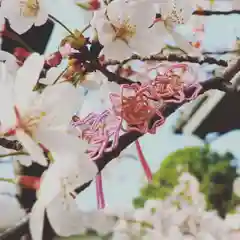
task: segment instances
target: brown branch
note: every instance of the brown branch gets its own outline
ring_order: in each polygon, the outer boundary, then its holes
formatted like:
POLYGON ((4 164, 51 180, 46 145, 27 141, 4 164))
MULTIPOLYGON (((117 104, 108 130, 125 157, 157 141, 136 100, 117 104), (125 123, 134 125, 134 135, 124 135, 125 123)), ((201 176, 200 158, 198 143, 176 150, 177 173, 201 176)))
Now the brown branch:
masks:
POLYGON ((237 49, 233 50, 226 50, 213 52, 211 51, 203 51, 202 54, 205 55, 219 55, 234 54, 239 55, 240 53, 240 49, 237 49))
POLYGON ((119 76, 121 75, 116 75, 116 74, 110 71, 106 68, 106 65, 104 66, 101 65, 97 62, 91 64, 94 65, 95 69, 99 70, 100 72, 108 78, 108 81, 113 82, 115 82, 120 85, 123 84, 130 84, 134 83, 134 82, 126 78, 119 76))
POLYGON ((133 60, 146 61, 159 61, 178 62, 183 62, 196 63, 201 65, 206 63, 207 64, 215 64, 220 66, 227 67, 228 65, 227 61, 222 60, 218 60, 212 57, 193 57, 185 55, 180 56, 173 54, 169 54, 168 56, 160 54, 159 55, 148 57, 141 57, 137 55, 133 55, 132 57, 125 60, 121 62, 119 61, 110 61, 105 64, 105 66, 112 65, 119 65, 117 70, 115 74, 119 74, 120 71, 123 66, 129 62, 133 60))
POLYGON ((16 150, 14 151, 19 151, 23 149, 22 145, 16 140, 9 140, 5 138, 0 138, 0 146, 1 146, 7 149, 16 150))
POLYGON ((223 11, 218 11, 206 10, 198 10, 200 11, 195 11, 194 10, 193 15, 206 16, 221 15, 225 15, 240 14, 240 10, 223 11))

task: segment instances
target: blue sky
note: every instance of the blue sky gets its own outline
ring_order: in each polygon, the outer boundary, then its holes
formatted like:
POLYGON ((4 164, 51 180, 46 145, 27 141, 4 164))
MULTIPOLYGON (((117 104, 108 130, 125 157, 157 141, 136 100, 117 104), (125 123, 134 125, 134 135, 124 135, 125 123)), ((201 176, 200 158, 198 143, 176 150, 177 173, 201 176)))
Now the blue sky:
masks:
MULTIPOLYGON (((120 161, 116 161, 108 167, 104 175, 104 190, 107 203, 110 207, 131 206, 131 202, 133 197, 137 196, 140 188, 146 182, 144 174, 138 161, 126 157, 120 161)), ((172 127, 177 119, 178 113, 175 113, 167 120, 163 127, 159 128, 156 135, 152 135, 148 134, 140 139, 141 145, 152 170, 154 171, 158 169, 162 160, 170 153, 175 150, 187 146, 192 146, 201 145, 202 143, 198 138, 191 136, 177 136, 172 133, 172 127)), ((204 43, 204 49, 214 51, 233 48, 234 39, 238 33, 240 37, 240 26, 237 24, 240 20, 239 16, 220 17, 207 17, 206 32, 204 43)), ((82 16, 82 11, 75 7, 72 3, 74 1, 58 0, 58 5, 49 4, 50 13, 72 28, 84 28, 84 23, 82 16)), ((240 133, 234 132, 214 142, 214 149, 220 151, 224 151, 228 148, 234 152, 236 156, 240 156, 240 150, 238 145, 240 133)), ((79 196, 78 200, 80 208, 87 209, 96 208, 95 188, 93 183, 84 193, 79 196)), ((67 33, 60 27, 56 25, 53 35, 53 37, 48 47, 47 52, 51 52, 55 51, 60 40, 67 33)), ((0 173, 0 177, 9 177, 13 175, 10 165, 1 164, 0 173)), ((95 108, 98 108, 98 99, 96 93, 90 93, 88 96, 91 100, 95 108)), ((136 155, 136 151, 133 144, 126 152, 136 155)), ((182 30, 185 36, 191 37, 191 33, 188 28, 182 30)), ((6 191, 6 184, 0 184, 0 191, 6 191)))

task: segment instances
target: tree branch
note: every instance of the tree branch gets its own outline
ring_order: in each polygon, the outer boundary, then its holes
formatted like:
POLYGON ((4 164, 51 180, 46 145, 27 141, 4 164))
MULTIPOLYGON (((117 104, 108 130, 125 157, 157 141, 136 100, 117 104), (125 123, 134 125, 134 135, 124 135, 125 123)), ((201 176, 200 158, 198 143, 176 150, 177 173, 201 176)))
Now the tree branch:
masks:
POLYGON ((0 138, 0 146, 4 147, 4 148, 13 150, 18 151, 22 150, 23 148, 21 144, 16 140, 9 140, 4 138, 0 138))
POLYGON ((220 15, 225 15, 240 14, 240 10, 223 11, 218 11, 206 10, 197 10, 199 11, 195 11, 194 10, 193 15, 205 16, 220 15))
POLYGON ((227 50, 213 52, 211 51, 203 51, 202 54, 205 55, 218 55, 233 54, 238 54, 239 56, 240 52, 240 49, 230 50, 231 49, 227 50))
MULTIPOLYGON (((162 54, 158 54, 160 55, 157 55, 149 57, 141 57, 137 55, 133 55, 132 57, 125 60, 121 62, 119 61, 110 61, 105 64, 105 66, 112 65, 119 65, 119 67, 118 69, 120 68, 127 63, 133 60, 148 61, 159 61, 178 62, 185 62, 196 63, 201 65, 206 63, 209 64, 215 64, 220 66, 227 67, 228 65, 227 61, 222 60, 218 60, 212 57, 193 57, 185 55, 179 56, 174 54, 170 54, 167 56, 162 54)), ((119 71, 115 72, 117 73, 120 71, 118 70, 119 71)))

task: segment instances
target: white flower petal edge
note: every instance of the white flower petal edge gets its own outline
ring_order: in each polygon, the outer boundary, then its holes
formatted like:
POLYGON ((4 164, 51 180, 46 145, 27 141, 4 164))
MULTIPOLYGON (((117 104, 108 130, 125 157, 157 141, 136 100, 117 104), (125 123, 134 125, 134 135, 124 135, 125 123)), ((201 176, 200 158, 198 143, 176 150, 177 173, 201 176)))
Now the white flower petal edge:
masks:
POLYGON ((23 116, 33 103, 37 94, 37 92, 34 92, 33 89, 36 84, 38 80, 44 64, 44 58, 43 56, 36 53, 33 53, 26 59, 22 67, 18 70, 14 86, 14 92, 15 104, 23 116))
POLYGON ((184 51, 188 54, 191 54, 195 56, 201 56, 201 52, 192 46, 190 44, 180 33, 176 32, 176 27, 179 25, 186 24, 189 20, 194 10, 197 6, 197 1, 182 0, 176 1, 178 0, 172 0, 167 3, 165 2, 158 3, 158 12, 160 12, 162 16, 161 18, 162 20, 155 23, 154 25, 158 32, 162 37, 164 39, 169 34, 173 39, 178 47, 184 51))
POLYGON ((61 160, 54 163, 46 171, 43 176, 38 194, 38 199, 34 207, 30 217, 31 234, 32 234, 34 240, 37 240, 41 238, 41 234, 38 229, 39 223, 42 227, 44 214, 43 213, 46 209, 50 222, 53 228, 58 232, 64 235, 68 235, 75 229, 76 225, 74 223, 74 226, 70 223, 62 229, 60 226, 65 222, 61 218, 57 217, 60 212, 64 212, 69 216, 68 220, 71 219, 71 216, 75 216, 75 220, 82 221, 82 219, 77 216, 75 212, 76 208, 74 201, 70 195, 76 188, 93 179, 96 175, 98 171, 97 167, 94 162, 89 159, 88 155, 83 152, 80 154, 75 154, 71 153, 65 154, 61 154, 61 160), (72 209, 75 211, 70 211, 72 209), (65 212, 68 209, 68 212, 65 212))
POLYGON ((31 234, 33 240, 42 240, 44 223, 43 222, 45 211, 45 207, 37 202, 36 202, 31 211, 30 215, 29 226, 31 234))
POLYGON ((102 54, 104 54, 106 58, 113 59, 121 61, 136 53, 146 56, 157 53, 161 50, 162 46, 161 36, 159 35, 149 27, 152 25, 155 19, 156 12, 154 4, 142 1, 140 2, 127 2, 120 0, 114 0, 105 9, 95 12, 91 25, 96 29, 100 43, 105 47, 102 50, 102 54), (144 14, 145 18, 141 18, 144 14))
POLYGON ((30 136, 21 129, 17 129, 16 134, 16 135, 18 139, 23 145, 34 160, 36 162, 40 164, 40 165, 47 166, 47 160, 44 156, 42 148, 35 142, 33 140, 30 136))
POLYGON ((45 166, 47 163, 42 150, 39 145, 40 144, 55 154, 55 156, 59 156, 67 151, 78 153, 82 151, 84 143, 74 135, 67 133, 72 116, 79 108, 83 102, 83 94, 81 95, 77 89, 69 82, 65 82, 54 85, 50 85, 45 88, 41 94, 36 91, 33 91, 33 88, 36 84, 43 67, 44 61, 44 57, 36 53, 27 58, 22 67, 18 70, 15 81, 11 79, 10 83, 6 83, 6 72, 4 69, 2 78, 0 82, 3 90, 2 103, 6 101, 5 96, 8 99, 7 104, 4 109, 4 113, 0 114, 2 126, 1 125, 2 131, 8 131, 8 128, 16 130, 16 136, 31 156, 33 160, 45 166), (9 128, 8 121, 12 124, 9 128))
POLYGON ((49 69, 47 73, 45 78, 43 78, 39 79, 39 82, 46 85, 51 85, 56 81, 63 71, 60 68, 56 67, 51 67, 53 68, 49 69))
POLYGON ((28 31, 33 25, 40 26, 44 24, 47 20, 48 18, 48 14, 44 5, 44 1, 42 0, 35 1, 31 2, 27 0, 2 0, 1 5, 2 12, 3 16, 7 18, 9 21, 10 25, 13 30, 19 34, 22 34, 28 31))
MULTIPOLYGON (((16 73, 19 68, 19 65, 17 64, 17 60, 15 56, 5 51, 0 50, 0 61, 4 61, 8 72, 14 76, 15 76, 16 73)), ((1 11, 0 13, 1 15, 1 11)))

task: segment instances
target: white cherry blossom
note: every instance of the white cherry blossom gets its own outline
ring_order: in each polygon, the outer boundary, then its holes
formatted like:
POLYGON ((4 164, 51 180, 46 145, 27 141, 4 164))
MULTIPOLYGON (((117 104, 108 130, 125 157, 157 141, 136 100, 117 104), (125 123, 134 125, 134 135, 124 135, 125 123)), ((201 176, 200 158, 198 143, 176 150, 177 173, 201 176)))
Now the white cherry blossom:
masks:
POLYGON ((42 0, 2 0, 1 5, 2 12, 3 16, 9 20, 10 25, 13 30, 19 34, 22 34, 28 31, 33 25, 38 26, 45 24, 48 18, 48 14, 47 10, 44 5, 44 1, 42 0))
POLYGON ((16 74, 16 73, 20 66, 19 65, 17 62, 17 60, 15 56, 5 51, 1 50, 0 51, 0 62, 5 63, 1 65, 0 74, 4 74, 2 73, 4 67, 5 69, 8 73, 13 75, 14 77, 16 74))
POLYGON ((30 223, 31 232, 34 240, 41 239, 42 231, 38 231, 43 227, 44 214, 45 208, 50 223, 55 231, 61 236, 69 236, 75 234, 79 234, 85 232, 85 226, 83 223, 85 218, 84 213, 82 214, 77 207, 75 200, 72 195, 75 189, 81 186, 95 177, 98 171, 96 165, 89 159, 88 155, 84 153, 87 148, 82 148, 82 153, 74 154, 75 153, 62 154, 58 157, 62 160, 53 163, 43 175, 38 194, 38 199, 31 212, 30 223))
POLYGON ((179 47, 184 51, 189 54, 195 54, 199 55, 199 52, 193 47, 191 45, 181 34, 176 31, 176 27, 179 25, 186 24, 192 15, 193 11, 196 10, 197 6, 198 6, 197 1, 181 0, 170 0, 167 4, 165 3, 159 3, 158 6, 158 11, 161 15, 161 19, 154 24, 153 28, 156 28, 159 34, 161 34, 163 38, 168 36, 168 35, 172 36, 173 39, 178 47, 179 47))
POLYGON ((133 54, 136 53, 142 56, 148 56, 159 52, 162 47, 162 38, 156 34, 155 29, 149 27, 154 23, 156 12, 153 4, 145 2, 126 2, 122 0, 114 0, 105 8, 95 12, 91 24, 97 31, 99 40, 104 47, 102 53, 108 59, 123 60, 129 57, 133 54))
POLYGON ((46 85, 50 85, 54 84, 55 81, 58 80, 58 82, 61 82, 65 80, 61 78, 61 73, 62 75, 63 70, 59 67, 53 67, 49 69, 46 74, 45 78, 41 78, 40 77, 39 82, 46 85), (60 76, 60 79, 57 78, 59 78, 60 76))
POLYGON ((1 117, 2 128, 2 132, 5 132, 11 129, 15 130, 16 137, 22 144, 31 156, 33 160, 43 165, 47 164, 42 148, 38 144, 40 143, 54 154, 55 152, 74 151, 81 151, 81 144, 76 136, 66 133, 72 116, 81 104, 81 98, 77 89, 67 82, 50 86, 49 86, 40 94, 36 91, 32 91, 37 82, 44 63, 44 58, 37 54, 32 54, 24 63, 24 65, 18 70, 16 78, 11 90, 11 85, 7 90, 4 84, 6 92, 1 101, 6 102, 4 110, 1 117), (66 98, 62 97, 64 96, 69 96, 66 98))

